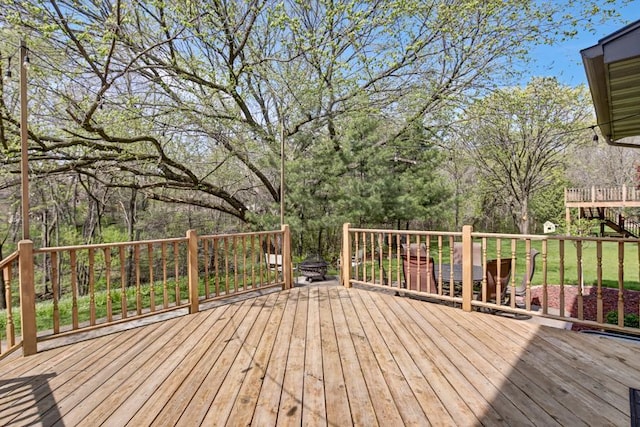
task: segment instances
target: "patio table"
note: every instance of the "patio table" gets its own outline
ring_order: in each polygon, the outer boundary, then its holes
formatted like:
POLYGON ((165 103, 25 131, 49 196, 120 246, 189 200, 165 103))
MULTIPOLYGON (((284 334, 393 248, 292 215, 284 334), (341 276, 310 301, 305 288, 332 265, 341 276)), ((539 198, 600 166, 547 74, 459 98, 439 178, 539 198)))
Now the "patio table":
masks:
MULTIPOLYGON (((452 277, 451 274, 453 271, 453 279, 455 294, 457 296, 461 295, 462 291, 463 271, 462 264, 444 264, 438 265, 437 263, 434 267, 434 271, 436 280, 440 280, 440 273, 442 277, 443 289, 448 292, 452 277)), ((472 278, 474 288, 481 283, 484 277, 483 271, 483 267, 478 265, 473 265, 472 278)))

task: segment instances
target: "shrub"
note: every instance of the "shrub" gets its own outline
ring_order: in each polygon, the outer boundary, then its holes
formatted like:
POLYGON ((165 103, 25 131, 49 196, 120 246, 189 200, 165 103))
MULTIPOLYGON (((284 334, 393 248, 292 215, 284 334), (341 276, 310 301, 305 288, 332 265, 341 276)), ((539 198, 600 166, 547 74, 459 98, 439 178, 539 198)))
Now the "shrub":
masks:
MULTIPOLYGON (((627 327, 640 328, 640 315, 633 313, 628 313, 630 314, 625 314, 624 319, 624 326, 627 327)), ((618 325, 618 311, 609 311, 606 316, 606 323, 618 325)))

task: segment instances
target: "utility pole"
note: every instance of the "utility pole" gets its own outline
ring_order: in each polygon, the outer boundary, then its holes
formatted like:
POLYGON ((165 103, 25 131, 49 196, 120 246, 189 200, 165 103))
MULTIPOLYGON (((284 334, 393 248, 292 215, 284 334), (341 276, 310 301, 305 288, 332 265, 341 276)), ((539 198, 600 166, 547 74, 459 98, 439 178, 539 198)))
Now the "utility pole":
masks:
POLYGON ((22 207, 22 240, 30 240, 29 229, 29 183, 28 160, 28 135, 27 120, 28 116, 27 105, 27 69, 29 61, 28 56, 28 50, 25 41, 21 39, 20 46, 20 116, 21 152, 21 181, 22 199, 21 203, 22 207))
POLYGON ((285 202, 285 129, 284 114, 281 120, 281 133, 280 137, 281 141, 281 165, 280 188, 280 225, 283 226, 284 224, 285 202))

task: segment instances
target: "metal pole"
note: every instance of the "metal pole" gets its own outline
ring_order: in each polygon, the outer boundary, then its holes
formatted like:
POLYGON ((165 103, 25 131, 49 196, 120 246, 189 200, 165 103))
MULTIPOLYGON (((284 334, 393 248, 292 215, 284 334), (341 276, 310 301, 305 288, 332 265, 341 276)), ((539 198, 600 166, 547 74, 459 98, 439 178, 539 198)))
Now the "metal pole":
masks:
POLYGON ((21 113, 20 120, 21 148, 21 178, 22 200, 22 236, 23 240, 29 240, 29 186, 28 163, 28 139, 27 118, 28 114, 27 107, 27 70, 25 64, 27 56, 27 48, 25 40, 21 40, 20 45, 20 109, 21 113))
POLYGON ((281 120, 281 165, 280 188, 280 225, 283 226, 284 224, 285 200, 285 140, 284 115, 281 120))

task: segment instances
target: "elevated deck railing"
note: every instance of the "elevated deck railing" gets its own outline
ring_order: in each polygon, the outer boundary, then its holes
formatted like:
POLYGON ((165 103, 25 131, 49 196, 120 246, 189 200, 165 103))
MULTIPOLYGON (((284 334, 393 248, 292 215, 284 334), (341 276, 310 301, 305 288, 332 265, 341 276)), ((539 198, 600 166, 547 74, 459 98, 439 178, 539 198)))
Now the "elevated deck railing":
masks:
POLYGON ((284 225, 281 230, 249 233, 198 236, 190 230, 184 238, 180 238, 34 249, 31 241, 21 241, 17 252, 0 262, 7 308, 0 309, 0 322, 4 323, 6 332, 0 339, 0 355, 21 346, 25 355, 37 353, 37 342, 44 340, 171 311, 182 310, 186 313, 196 313, 203 302, 276 286, 288 289, 292 282, 289 227, 284 225), (282 261, 278 268, 270 268, 266 260, 271 254, 282 261))
POLYGON ((597 187, 593 186, 588 188, 565 188, 565 205, 568 207, 594 206, 636 206, 640 205, 640 187, 623 185, 619 187, 597 187))
POLYGON ((576 328, 590 328, 610 330, 640 335, 637 320, 640 315, 640 244, 637 239, 501 234, 473 232, 471 226, 465 226, 462 232, 415 231, 353 228, 347 223, 343 231, 342 259, 352 259, 354 253, 361 253, 360 261, 342 270, 342 282, 346 286, 357 284, 372 286, 406 295, 413 295, 459 305, 465 310, 478 309, 552 318, 574 324, 576 328), (504 260, 493 274, 504 279, 491 282, 487 275, 489 261, 495 259, 504 260), (455 244, 462 246, 461 264, 454 275, 455 244), (411 259, 411 248, 421 247, 425 258, 411 259), (433 275, 428 264, 428 258, 433 258, 433 275), (526 274, 536 262, 533 276, 526 274))

